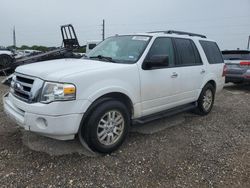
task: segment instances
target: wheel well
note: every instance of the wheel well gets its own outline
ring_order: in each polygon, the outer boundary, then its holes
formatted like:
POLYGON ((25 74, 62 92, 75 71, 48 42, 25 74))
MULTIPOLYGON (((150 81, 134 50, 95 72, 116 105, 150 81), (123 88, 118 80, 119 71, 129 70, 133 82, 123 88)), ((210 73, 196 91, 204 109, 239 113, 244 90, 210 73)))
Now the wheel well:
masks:
POLYGON ((121 102, 125 105, 126 105, 127 108, 131 114, 132 116, 134 111, 133 106, 133 104, 130 98, 126 95, 122 93, 118 92, 111 92, 113 93, 109 93, 102 96, 97 99, 96 101, 104 99, 115 99, 121 102))
POLYGON ((84 127, 84 122, 88 120, 89 115, 94 111, 96 107, 104 102, 105 102, 111 99, 115 99, 121 102, 126 106, 128 110, 131 115, 131 118, 134 112, 133 104, 129 97, 126 95, 122 93, 117 92, 113 92, 104 95, 100 97, 93 102, 85 113, 82 119, 78 132, 84 127))
POLYGON ((210 83, 215 89, 216 91, 216 82, 213 80, 211 80, 206 83, 210 83))

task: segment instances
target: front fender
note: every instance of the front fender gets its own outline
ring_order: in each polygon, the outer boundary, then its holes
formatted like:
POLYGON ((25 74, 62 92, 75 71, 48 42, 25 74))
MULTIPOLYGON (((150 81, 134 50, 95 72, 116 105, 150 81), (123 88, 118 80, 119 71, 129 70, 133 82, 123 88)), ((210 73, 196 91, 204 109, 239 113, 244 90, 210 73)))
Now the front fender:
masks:
POLYGON ((88 100, 92 102, 96 101, 99 98, 107 94, 112 93, 121 93, 127 96, 131 100, 133 104, 137 103, 136 100, 137 102, 136 96, 132 94, 132 93, 125 89, 121 87, 117 86, 112 86, 114 87, 108 87, 102 88, 97 90, 88 97, 88 100))

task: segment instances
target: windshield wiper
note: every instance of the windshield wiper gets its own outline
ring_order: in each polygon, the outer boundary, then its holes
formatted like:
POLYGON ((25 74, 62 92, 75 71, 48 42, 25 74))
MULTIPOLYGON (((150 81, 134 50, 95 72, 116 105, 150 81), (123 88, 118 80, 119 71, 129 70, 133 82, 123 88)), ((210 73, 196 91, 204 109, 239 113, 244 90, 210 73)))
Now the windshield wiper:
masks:
POLYGON ((111 57, 100 55, 96 56, 91 56, 88 58, 92 59, 96 59, 103 60, 111 62, 115 62, 111 57))

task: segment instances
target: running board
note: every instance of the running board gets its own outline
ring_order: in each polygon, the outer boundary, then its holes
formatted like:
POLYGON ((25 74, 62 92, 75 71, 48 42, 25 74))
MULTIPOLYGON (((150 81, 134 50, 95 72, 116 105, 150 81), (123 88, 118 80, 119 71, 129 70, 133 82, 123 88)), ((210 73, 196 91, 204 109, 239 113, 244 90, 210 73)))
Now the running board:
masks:
POLYGON ((193 103, 192 103, 184 105, 167 110, 157 113, 143 117, 132 120, 132 124, 134 125, 139 124, 143 124, 148 123, 155 120, 172 116, 180 113, 194 109, 197 107, 197 102, 193 103))

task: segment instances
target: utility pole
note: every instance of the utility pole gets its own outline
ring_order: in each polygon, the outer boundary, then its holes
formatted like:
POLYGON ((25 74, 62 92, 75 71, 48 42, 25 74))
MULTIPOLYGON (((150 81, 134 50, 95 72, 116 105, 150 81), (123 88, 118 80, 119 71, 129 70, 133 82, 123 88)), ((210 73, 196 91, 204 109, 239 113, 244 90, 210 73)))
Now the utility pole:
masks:
POLYGON ((248 43, 247 49, 249 50, 250 48, 250 36, 249 34, 248 43))
POLYGON ((13 32, 13 45, 15 51, 16 48, 16 38, 15 27, 14 25, 13 32))
POLYGON ((104 42, 105 38, 105 20, 103 18, 102 29, 102 39, 104 42))

